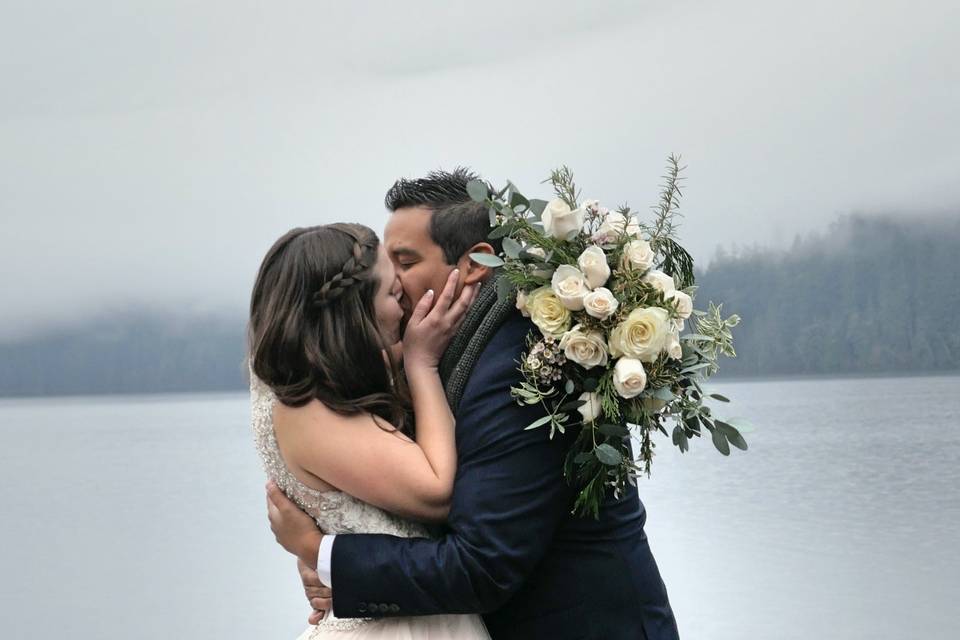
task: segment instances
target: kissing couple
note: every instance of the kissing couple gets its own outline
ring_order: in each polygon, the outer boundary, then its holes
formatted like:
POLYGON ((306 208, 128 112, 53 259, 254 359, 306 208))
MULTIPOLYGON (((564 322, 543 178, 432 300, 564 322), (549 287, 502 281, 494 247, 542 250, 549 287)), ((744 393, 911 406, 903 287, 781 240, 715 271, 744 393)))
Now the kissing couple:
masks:
POLYGON ((268 517, 277 542, 297 557, 301 580, 313 611, 302 639, 481 639, 580 638, 669 640, 679 637, 675 619, 644 529, 646 512, 635 490, 607 496, 596 518, 572 514, 577 489, 564 480, 564 460, 576 430, 550 438, 525 427, 545 414, 542 405, 519 405, 510 392, 522 379, 517 366, 532 325, 510 298, 497 295, 498 270, 472 259, 469 254, 499 254, 499 240, 491 239, 488 207, 469 198, 466 184, 479 178, 467 169, 396 181, 384 198, 390 214, 382 242, 373 230, 359 224, 341 223, 293 229, 274 243, 261 264, 251 297, 248 341, 253 425, 257 447, 268 475, 268 517))

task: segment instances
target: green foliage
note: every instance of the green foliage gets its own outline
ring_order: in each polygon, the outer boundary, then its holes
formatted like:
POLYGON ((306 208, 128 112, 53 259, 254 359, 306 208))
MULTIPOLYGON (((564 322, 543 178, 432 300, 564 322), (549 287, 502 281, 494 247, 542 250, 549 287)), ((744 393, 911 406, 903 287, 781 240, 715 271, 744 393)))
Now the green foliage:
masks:
POLYGON ((543 181, 543 183, 550 183, 553 187, 555 195, 566 202, 572 209, 576 209, 580 196, 580 192, 574 182, 572 170, 565 165, 560 168, 552 171, 550 177, 543 181))
POLYGON ((663 181, 659 200, 657 204, 652 207, 655 215, 654 223, 648 225, 641 223, 641 227, 649 234, 651 247, 656 251, 662 253, 663 249, 662 244, 668 240, 676 240, 676 230, 680 223, 675 219, 682 215, 679 211, 679 201, 682 196, 681 183, 684 179, 680 174, 687 168, 680 166, 680 157, 672 154, 668 158, 666 175, 662 176, 663 181))
POLYGON ((851 216, 840 218, 827 232, 796 241, 787 251, 742 250, 733 255, 719 252, 705 272, 697 273, 698 299, 723 300, 723 310, 735 311, 744 318, 736 329, 737 359, 725 361, 720 375, 792 375, 893 373, 960 370, 960 270, 956 259, 960 251, 960 217, 911 217, 851 216))

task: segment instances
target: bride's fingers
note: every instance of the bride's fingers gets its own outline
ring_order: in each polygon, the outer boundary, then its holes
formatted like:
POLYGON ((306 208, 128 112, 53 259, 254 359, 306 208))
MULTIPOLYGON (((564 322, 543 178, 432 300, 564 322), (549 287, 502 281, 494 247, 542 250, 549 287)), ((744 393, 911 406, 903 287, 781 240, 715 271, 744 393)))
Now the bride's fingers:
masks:
POLYGON ((314 610, 308 618, 308 623, 311 625, 316 625, 324 619, 325 615, 325 611, 320 611, 314 610))
POLYGON ((435 296, 434 292, 431 288, 422 296, 414 309, 408 322, 408 326, 416 326, 422 322, 429 312, 435 296))
POLYGON ((450 307, 453 301, 459 279, 459 269, 454 269, 448 276, 443 290, 438 298, 434 308, 441 314, 446 312, 450 307))

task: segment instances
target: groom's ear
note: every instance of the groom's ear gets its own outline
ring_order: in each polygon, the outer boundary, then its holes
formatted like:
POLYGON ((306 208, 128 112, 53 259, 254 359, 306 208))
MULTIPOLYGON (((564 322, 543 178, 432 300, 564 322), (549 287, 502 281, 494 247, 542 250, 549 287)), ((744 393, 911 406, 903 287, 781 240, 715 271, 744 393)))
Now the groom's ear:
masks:
POLYGON ((487 279, 493 272, 491 268, 480 264, 470 258, 470 253, 482 253, 496 256, 496 251, 493 246, 488 243, 482 242, 474 245, 467 250, 463 255, 457 265, 463 275, 462 280, 463 285, 480 283, 487 279))

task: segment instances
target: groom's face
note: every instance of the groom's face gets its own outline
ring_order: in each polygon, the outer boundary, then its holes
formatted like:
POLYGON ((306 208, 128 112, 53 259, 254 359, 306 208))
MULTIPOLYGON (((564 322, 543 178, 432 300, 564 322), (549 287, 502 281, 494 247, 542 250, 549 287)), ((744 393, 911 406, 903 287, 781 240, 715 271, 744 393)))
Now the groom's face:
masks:
POLYGON ((442 291, 447 278, 456 265, 450 265, 446 261, 441 247, 434 242, 430 234, 432 211, 424 207, 398 208, 390 217, 384 230, 384 243, 399 276, 404 293, 401 303, 407 318, 415 305, 428 289, 433 289, 438 295, 442 291))

